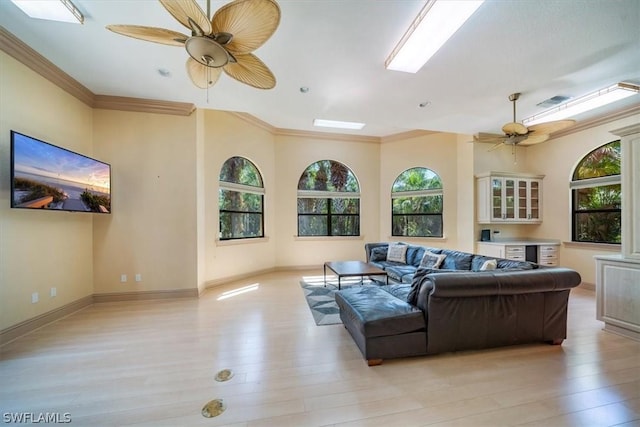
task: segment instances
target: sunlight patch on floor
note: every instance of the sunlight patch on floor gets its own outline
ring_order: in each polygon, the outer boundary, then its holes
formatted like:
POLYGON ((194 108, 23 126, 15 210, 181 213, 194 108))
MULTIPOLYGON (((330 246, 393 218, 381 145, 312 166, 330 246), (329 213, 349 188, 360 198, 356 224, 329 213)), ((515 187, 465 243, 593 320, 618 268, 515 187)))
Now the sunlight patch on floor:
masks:
POLYGON ((238 295, 257 290, 259 287, 259 283, 254 283, 254 284, 224 292, 217 298, 218 301, 226 299, 237 296, 238 295))

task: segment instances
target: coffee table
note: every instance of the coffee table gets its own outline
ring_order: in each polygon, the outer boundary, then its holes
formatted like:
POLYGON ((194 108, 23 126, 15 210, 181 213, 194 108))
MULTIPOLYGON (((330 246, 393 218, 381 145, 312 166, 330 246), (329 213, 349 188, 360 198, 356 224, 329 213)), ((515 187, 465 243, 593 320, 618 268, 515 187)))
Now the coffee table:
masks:
POLYGON ((384 275, 386 278, 386 284, 389 285, 387 273, 383 270, 370 264, 360 261, 332 261, 324 263, 324 286, 326 286, 327 280, 326 281, 327 268, 337 275, 338 279, 338 290, 341 290, 341 277, 360 277, 362 282, 364 276, 380 276, 384 275))

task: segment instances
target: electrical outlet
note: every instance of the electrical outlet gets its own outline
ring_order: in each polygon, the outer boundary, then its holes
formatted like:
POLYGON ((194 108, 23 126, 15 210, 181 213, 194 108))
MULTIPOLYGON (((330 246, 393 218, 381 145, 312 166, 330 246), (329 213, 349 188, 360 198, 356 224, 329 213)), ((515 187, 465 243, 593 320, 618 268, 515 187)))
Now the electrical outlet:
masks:
POLYGON ((125 274, 121 274, 120 280, 122 284, 123 283, 127 282, 127 275, 125 274))
POLYGON ((39 296, 38 292, 33 292, 31 296, 31 302, 34 304, 38 302, 39 300, 39 296))
POLYGON ((136 274, 135 277, 135 281, 137 282, 141 282, 142 280, 142 275, 140 274, 136 274))
POLYGON ((52 298, 57 296, 57 289, 56 287, 52 287, 51 289, 50 287, 50 297, 52 298))

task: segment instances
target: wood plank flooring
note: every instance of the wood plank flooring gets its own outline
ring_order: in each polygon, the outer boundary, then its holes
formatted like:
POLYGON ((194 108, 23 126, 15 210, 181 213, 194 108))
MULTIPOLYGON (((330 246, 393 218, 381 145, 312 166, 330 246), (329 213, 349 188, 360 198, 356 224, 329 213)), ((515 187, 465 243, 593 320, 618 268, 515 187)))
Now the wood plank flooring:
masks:
POLYGON ((271 273, 217 287, 197 299, 185 299, 97 304, 33 332, 0 348, 0 423, 6 423, 8 414, 67 413, 73 426, 224 426, 242 427, 275 426, 558 426, 640 426, 640 342, 602 331, 602 323, 595 320, 595 299, 593 291, 575 289, 570 296, 568 338, 562 346, 532 345, 384 361, 382 366, 368 367, 343 325, 316 326, 304 299, 299 283, 302 276, 322 276, 320 270, 271 273), (199 413, 204 404, 214 398, 223 398, 228 410, 216 418, 205 418, 199 413), (236 375, 228 382, 214 382, 215 373, 224 368, 231 368, 236 375))

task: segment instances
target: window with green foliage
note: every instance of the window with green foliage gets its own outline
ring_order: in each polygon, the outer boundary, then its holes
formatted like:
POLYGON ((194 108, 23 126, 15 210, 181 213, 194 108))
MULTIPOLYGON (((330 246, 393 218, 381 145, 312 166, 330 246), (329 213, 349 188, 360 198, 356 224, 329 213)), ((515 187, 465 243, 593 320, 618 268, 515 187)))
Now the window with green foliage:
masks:
POLYGON ((430 169, 422 167, 415 167, 402 172, 394 181, 391 194, 392 208, 392 236, 418 237, 443 237, 443 192, 441 178, 430 169))
POLYGON ((230 157, 222 167, 219 179, 219 238, 223 240, 253 238, 264 237, 264 190, 262 178, 256 166, 250 161, 242 157, 230 157))
POLYGON ((312 164, 306 168, 299 180, 297 205, 298 217, 298 236, 359 236, 360 232, 360 191, 358 182, 351 170, 343 164, 332 160, 322 160, 312 164))
POLYGON ((620 170, 621 154, 620 141, 615 141, 604 145, 590 152, 580 161, 575 169, 570 187, 572 191, 572 240, 578 242, 608 243, 621 244, 621 185, 620 170))

